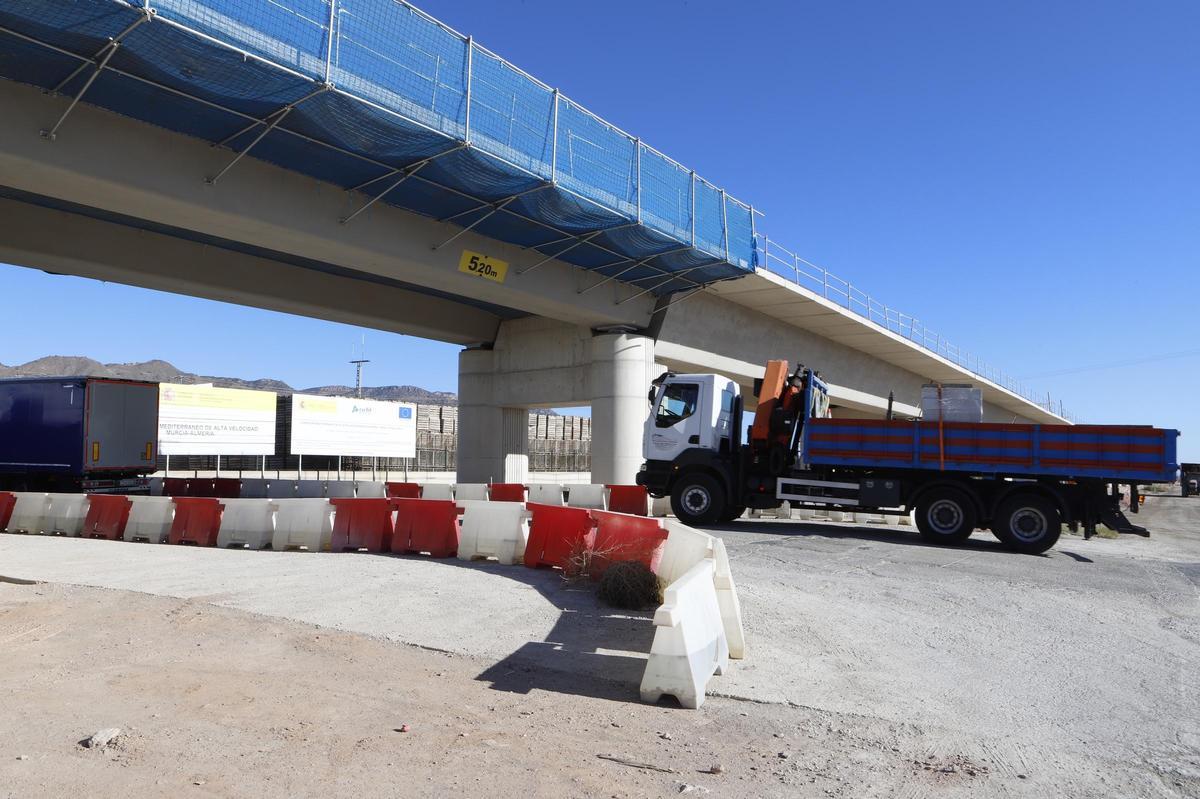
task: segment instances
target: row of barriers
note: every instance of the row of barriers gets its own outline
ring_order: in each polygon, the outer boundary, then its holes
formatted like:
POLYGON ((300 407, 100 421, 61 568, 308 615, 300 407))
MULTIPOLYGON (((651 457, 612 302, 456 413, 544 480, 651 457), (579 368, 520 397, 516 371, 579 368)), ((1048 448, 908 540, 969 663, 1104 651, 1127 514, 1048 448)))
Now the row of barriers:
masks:
POLYGON ((150 479, 151 496, 233 499, 240 498, 271 499, 414 498, 478 501, 528 502, 603 510, 640 515, 666 516, 670 502, 651 500, 643 486, 621 485, 538 483, 530 484, 508 483, 426 483, 340 480, 287 480, 263 478, 223 478, 168 477, 150 479))
POLYGON ((495 498, 441 499, 418 497, 249 498, 0 492, 0 530, 12 533, 44 534, 222 548, 413 554, 438 558, 493 559, 502 564, 554 568, 599 579, 612 563, 634 560, 643 563, 658 576, 665 600, 654 615, 655 635, 639 693, 644 701, 655 702, 665 694, 674 695, 685 708, 701 706, 709 677, 724 672, 730 658, 743 658, 745 646, 740 607, 722 540, 674 521, 611 510, 518 500, 512 499, 495 498))

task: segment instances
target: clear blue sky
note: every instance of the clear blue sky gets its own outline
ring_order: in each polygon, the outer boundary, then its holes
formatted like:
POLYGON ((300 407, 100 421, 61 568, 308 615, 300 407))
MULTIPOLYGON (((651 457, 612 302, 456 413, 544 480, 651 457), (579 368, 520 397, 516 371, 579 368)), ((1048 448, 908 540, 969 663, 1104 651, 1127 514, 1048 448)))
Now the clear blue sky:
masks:
MULTIPOLYGON (((1200 461, 1200 161, 1200 47, 1200 4, 1190 0, 1136 2, 696 2, 427 1, 421 7, 767 213, 759 227, 831 270, 1049 394, 1087 421, 1148 423, 1183 428, 1185 457, 1200 461)), ((349 381, 347 359, 360 334, 353 328, 11 268, 0 268, 8 334, 0 340, 0 361, 10 364, 53 353, 85 354, 104 360, 167 359, 190 371, 283 378, 296 385, 349 381), (112 308, 111 318, 95 323, 96 308, 112 308)), ((368 331, 369 381, 455 389, 456 347, 368 331)))

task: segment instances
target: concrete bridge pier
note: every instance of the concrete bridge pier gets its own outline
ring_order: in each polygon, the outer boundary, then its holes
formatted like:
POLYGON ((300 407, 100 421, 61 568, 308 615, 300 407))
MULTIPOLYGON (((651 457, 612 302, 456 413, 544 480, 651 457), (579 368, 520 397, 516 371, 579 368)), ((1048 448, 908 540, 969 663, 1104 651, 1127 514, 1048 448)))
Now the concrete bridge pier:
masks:
POLYGON ((528 318, 503 322, 493 344, 463 349, 459 362, 459 391, 458 480, 462 482, 525 482, 528 474, 527 423, 529 408, 590 406, 592 410, 592 481, 599 483, 631 483, 642 461, 640 436, 647 409, 648 384, 660 370, 654 363, 654 340, 627 329, 591 329, 542 318, 528 318))
POLYGON ((623 332, 596 333, 592 339, 591 385, 592 427, 592 478, 594 483, 631 484, 642 462, 642 431, 648 408, 647 394, 651 380, 656 376, 654 358, 654 341, 646 336, 623 332))

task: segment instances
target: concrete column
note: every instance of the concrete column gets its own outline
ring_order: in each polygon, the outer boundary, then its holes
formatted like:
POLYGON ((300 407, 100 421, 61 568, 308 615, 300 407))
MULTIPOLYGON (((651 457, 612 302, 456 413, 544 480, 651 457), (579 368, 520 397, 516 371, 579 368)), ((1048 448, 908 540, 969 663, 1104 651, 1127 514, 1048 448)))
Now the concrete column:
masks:
POLYGON ((642 428, 648 412, 647 395, 651 379, 655 378, 654 341, 647 337, 629 333, 601 333, 593 336, 590 373, 592 417, 592 480, 596 483, 632 484, 642 461, 642 428))
POLYGON ((527 408, 505 407, 496 404, 495 353, 487 349, 464 349, 459 356, 459 401, 457 475, 458 482, 526 482, 528 474, 527 408))

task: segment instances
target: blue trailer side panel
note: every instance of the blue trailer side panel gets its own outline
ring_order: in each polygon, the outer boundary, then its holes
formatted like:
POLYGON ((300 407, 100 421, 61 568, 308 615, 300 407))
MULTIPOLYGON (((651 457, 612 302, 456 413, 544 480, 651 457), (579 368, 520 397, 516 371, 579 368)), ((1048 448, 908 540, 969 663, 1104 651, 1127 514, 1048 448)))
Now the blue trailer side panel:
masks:
POLYGON ((949 423, 816 418, 807 420, 803 433, 802 458, 806 464, 868 468, 905 468, 1009 476, 1106 479, 1112 482, 1173 482, 1178 468, 1176 449, 1179 432, 1146 426, 949 423))
POLYGON ((0 472, 43 472, 79 476, 83 471, 86 389, 86 381, 81 378, 0 380, 0 472))

